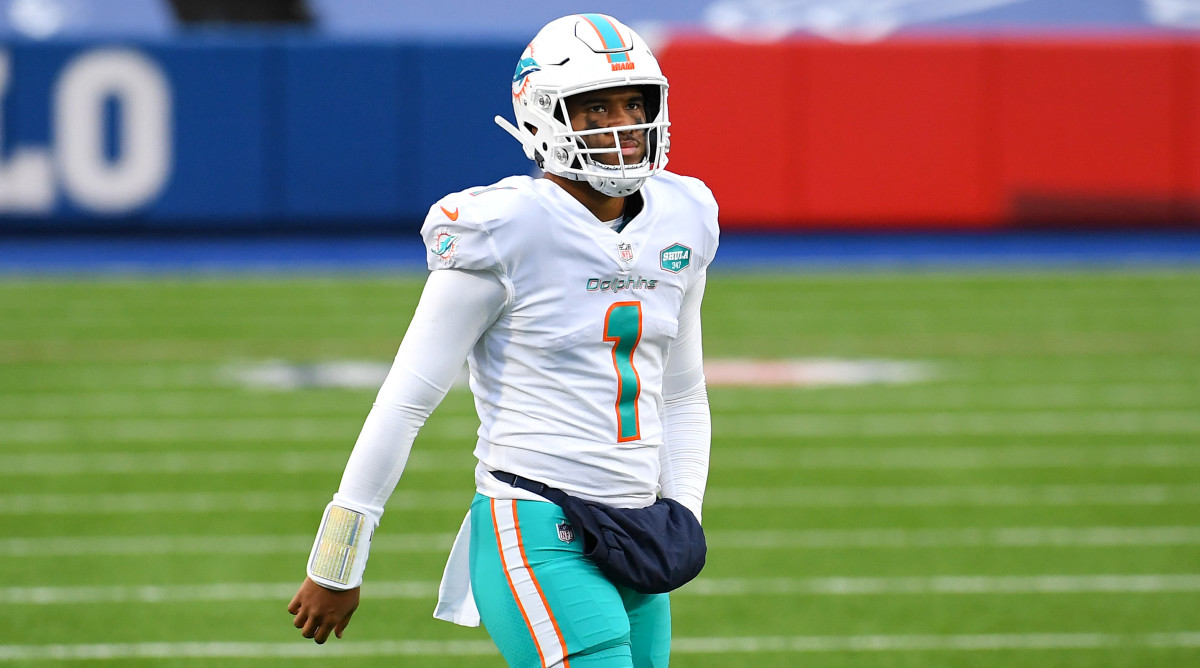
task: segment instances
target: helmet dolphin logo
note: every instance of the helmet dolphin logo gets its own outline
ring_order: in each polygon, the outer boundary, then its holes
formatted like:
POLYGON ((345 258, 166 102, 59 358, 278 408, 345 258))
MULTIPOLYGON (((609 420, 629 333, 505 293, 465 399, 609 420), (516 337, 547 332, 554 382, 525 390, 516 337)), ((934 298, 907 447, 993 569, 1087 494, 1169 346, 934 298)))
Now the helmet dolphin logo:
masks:
POLYGON ((515 70, 512 83, 514 95, 519 95, 523 90, 525 86, 527 77, 532 74, 541 70, 541 67, 533 57, 523 57, 519 61, 515 70))

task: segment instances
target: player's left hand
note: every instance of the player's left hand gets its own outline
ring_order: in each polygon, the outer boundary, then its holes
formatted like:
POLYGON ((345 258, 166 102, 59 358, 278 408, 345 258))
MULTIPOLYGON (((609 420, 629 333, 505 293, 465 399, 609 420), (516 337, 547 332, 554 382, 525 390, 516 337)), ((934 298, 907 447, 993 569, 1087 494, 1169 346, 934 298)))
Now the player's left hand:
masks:
POLYGON ((333 632, 339 639, 359 604, 360 588, 343 591, 337 591, 325 588, 306 577, 300 588, 288 606, 288 612, 294 615, 294 627, 301 629, 303 637, 315 640, 316 644, 323 644, 333 632))

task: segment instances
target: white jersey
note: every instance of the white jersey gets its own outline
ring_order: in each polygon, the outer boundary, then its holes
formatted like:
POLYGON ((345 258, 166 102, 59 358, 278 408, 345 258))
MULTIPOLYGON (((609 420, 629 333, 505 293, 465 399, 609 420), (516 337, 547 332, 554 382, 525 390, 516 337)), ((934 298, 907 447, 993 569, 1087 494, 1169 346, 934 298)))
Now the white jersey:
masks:
POLYGON ((493 272, 509 292, 506 306, 469 353, 470 383, 481 423, 476 447, 478 488, 484 493, 500 484, 486 472, 500 469, 554 486, 581 497, 628 507, 649 505, 659 490, 659 449, 664 439, 662 419, 664 371, 686 293, 701 280, 718 246, 717 206, 709 190, 697 179, 661 172, 642 186, 643 208, 619 233, 595 218, 578 200, 552 181, 521 176, 447 196, 432 206, 422 229, 430 268, 493 272))

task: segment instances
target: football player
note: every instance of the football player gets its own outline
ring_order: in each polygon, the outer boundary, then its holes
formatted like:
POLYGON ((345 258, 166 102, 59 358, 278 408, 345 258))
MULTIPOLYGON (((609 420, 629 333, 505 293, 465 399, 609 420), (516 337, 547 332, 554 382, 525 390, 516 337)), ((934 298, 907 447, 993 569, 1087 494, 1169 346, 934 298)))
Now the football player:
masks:
POLYGON ((431 207, 422 229, 431 273, 393 364, 349 458, 339 489, 326 509, 308 565, 308 576, 288 608, 303 636, 324 643, 331 633, 340 637, 357 605, 371 536, 403 469, 417 432, 451 386, 465 357, 480 424, 475 447, 477 492, 449 556, 434 616, 465 625, 483 623, 509 665, 593 667, 667 666, 671 634, 669 594, 643 594, 611 581, 584 555, 581 541, 559 507, 530 492, 497 480, 492 471, 504 471, 555 487, 580 498, 626 509, 650 506, 659 496, 675 499, 700 519, 708 469, 711 427, 702 356, 700 311, 707 270, 718 245, 717 205, 702 181, 664 171, 669 147, 667 81, 641 37, 611 16, 582 13, 548 23, 522 53, 512 81, 515 124, 496 118, 545 174, 542 178, 515 176, 446 196, 431 207))

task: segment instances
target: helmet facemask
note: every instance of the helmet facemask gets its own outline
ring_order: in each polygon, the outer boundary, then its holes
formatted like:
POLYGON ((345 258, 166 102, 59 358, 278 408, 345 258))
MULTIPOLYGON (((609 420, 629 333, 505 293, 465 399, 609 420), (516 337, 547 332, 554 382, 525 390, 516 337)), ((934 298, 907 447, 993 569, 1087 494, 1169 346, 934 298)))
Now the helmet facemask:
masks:
POLYGON ((575 129, 571 127, 567 110, 567 98, 591 91, 575 92, 557 97, 552 125, 553 131, 550 149, 547 155, 539 155, 539 166, 546 171, 572 180, 585 181, 598 191, 610 197, 626 197, 637 191, 647 178, 659 172, 667 161, 667 152, 669 148, 668 125, 661 100, 665 99, 666 85, 659 86, 641 86, 646 120, 640 123, 589 129, 575 129), (621 149, 621 140, 632 132, 644 151, 638 162, 628 162, 621 149), (595 142, 594 137, 609 136, 608 142, 595 142), (604 156, 614 156, 613 160, 605 161, 604 156), (604 146, 589 145, 589 140, 594 144, 600 143, 604 146))

